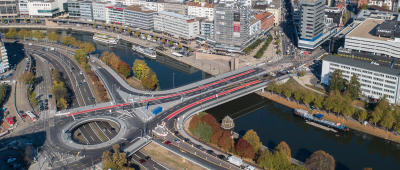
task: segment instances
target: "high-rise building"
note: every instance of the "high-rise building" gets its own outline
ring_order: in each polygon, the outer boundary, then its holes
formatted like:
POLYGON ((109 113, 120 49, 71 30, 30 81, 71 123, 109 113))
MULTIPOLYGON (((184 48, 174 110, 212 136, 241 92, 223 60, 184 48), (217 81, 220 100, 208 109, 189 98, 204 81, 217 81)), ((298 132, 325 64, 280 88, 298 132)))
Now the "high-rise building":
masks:
POLYGON ((299 48, 310 49, 315 49, 331 36, 334 34, 333 29, 334 23, 324 23, 325 5, 325 0, 301 0, 300 3, 301 6, 299 10, 301 14, 299 27, 297 28, 298 34, 298 44, 299 48))
POLYGON ((249 6, 245 6, 238 2, 234 2, 230 3, 216 4, 214 10, 214 40, 217 41, 215 45, 217 49, 222 50, 241 51, 251 39, 249 34, 250 30, 250 10, 249 6))
POLYGON ((154 29, 158 31, 164 32, 169 34, 176 38, 189 39, 193 39, 198 35, 200 30, 199 21, 197 21, 195 17, 190 17, 171 12, 161 11, 163 12, 160 12, 156 15, 154 15, 154 29))
POLYGON ((84 1, 80 0, 74 1, 76 0, 70 0, 69 2, 68 0, 68 5, 69 17, 75 19, 90 21, 94 20, 93 19, 92 10, 92 2, 90 1, 84 1))

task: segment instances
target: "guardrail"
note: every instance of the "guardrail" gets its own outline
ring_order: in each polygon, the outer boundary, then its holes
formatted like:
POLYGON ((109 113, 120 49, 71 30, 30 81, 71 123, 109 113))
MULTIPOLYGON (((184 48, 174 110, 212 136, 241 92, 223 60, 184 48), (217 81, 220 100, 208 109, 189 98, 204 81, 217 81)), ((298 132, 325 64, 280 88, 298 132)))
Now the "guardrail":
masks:
MULTIPOLYGON (((32 56, 25 52, 25 55, 28 56, 29 56, 30 60, 30 65, 28 70, 31 70, 32 66, 32 62, 33 64, 32 60, 32 56)), ((33 108, 30 100, 30 96, 27 96, 28 101, 29 105, 31 108, 33 113, 35 114, 35 112, 34 108, 33 108)), ((28 95, 28 89, 26 89, 27 93, 28 95)))

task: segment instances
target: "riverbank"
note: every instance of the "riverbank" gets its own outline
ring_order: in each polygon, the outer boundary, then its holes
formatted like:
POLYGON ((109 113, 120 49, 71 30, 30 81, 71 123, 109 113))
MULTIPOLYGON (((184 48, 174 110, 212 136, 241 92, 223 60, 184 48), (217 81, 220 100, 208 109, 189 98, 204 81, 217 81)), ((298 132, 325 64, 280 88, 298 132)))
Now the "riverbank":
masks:
MULTIPOLYGON (((317 112, 324 115, 324 119, 334 122, 342 123, 343 124, 347 126, 352 130, 357 130, 357 131, 372 135, 388 140, 398 143, 400 143, 400 136, 397 136, 392 133, 384 131, 384 130, 361 124, 360 122, 347 121, 346 119, 340 118, 339 118, 334 114, 333 113, 329 114, 325 112, 314 110, 313 113, 316 114, 317 112)), ((289 101, 285 98, 279 97, 275 94, 270 95, 272 94, 269 92, 260 92, 258 91, 254 93, 267 98, 277 103, 281 104, 285 106, 293 109, 297 109, 297 108, 310 111, 311 109, 305 106, 292 101, 289 101)))

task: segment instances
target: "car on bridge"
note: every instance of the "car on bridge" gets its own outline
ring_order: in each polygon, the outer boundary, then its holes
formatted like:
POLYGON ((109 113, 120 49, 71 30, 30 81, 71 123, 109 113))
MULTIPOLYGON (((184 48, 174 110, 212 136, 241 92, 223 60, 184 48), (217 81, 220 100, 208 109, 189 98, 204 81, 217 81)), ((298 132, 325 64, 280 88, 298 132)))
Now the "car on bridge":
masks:
POLYGON ((139 161, 141 164, 145 164, 147 162, 143 159, 141 159, 139 161))
POLYGON ((166 141, 165 144, 170 145, 172 143, 170 141, 166 141))
POLYGON ((176 143, 180 143, 180 140, 176 138, 177 139, 174 139, 175 144, 176 143))

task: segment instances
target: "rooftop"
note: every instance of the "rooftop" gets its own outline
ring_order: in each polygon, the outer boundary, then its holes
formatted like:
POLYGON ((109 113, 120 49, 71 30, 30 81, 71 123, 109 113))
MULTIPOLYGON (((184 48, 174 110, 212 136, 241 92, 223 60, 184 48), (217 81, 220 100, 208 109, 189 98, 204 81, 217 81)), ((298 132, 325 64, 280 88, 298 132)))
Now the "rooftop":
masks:
POLYGON ((197 19, 195 17, 191 17, 179 14, 172 12, 162 11, 157 14, 160 14, 165 15, 181 19, 186 20, 193 20, 197 19))
POLYGON ((335 7, 337 7, 341 10, 345 7, 341 4, 340 4, 335 7))
POLYGON ((263 13, 257 13, 259 14, 255 13, 254 15, 256 19, 262 20, 263 18, 267 18, 269 16, 273 15, 273 14, 269 12, 265 12, 263 13))
POLYGON ((230 129, 234 127, 234 124, 233 119, 228 116, 226 116, 222 119, 221 126, 223 129, 230 129))
POLYGON ((210 8, 214 8, 215 4, 203 3, 194 2, 190 2, 189 4, 188 2, 188 6, 192 6, 203 7, 210 8))
POLYGON ((256 17, 251 17, 250 21, 250 25, 252 25, 260 20, 255 18, 256 17))
POLYGON ((145 8, 139 5, 132 5, 130 6, 125 7, 125 10, 129 10, 134 11, 145 13, 153 13, 157 11, 153 11, 145 8))
POLYGON ((329 55, 329 56, 323 59, 323 61, 328 61, 343 64, 351 66, 365 69, 381 73, 398 76, 400 73, 400 69, 396 69, 388 67, 371 64, 370 63, 357 60, 349 58, 333 56, 334 55, 329 55))
POLYGON ((376 28, 386 20, 374 19, 367 19, 350 32, 347 36, 357 37, 371 39, 380 40, 382 41, 393 40, 392 38, 382 37, 377 36, 376 33, 376 28))
POLYGON ((253 9, 260 9, 264 10, 270 6, 267 5, 255 5, 254 4, 253 9))
POLYGON ((385 8, 377 6, 378 5, 370 5, 369 8, 381 11, 390 12, 395 12, 393 11, 389 10, 385 8))

